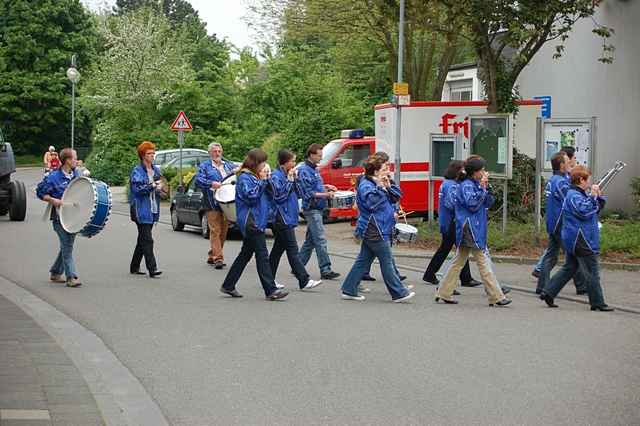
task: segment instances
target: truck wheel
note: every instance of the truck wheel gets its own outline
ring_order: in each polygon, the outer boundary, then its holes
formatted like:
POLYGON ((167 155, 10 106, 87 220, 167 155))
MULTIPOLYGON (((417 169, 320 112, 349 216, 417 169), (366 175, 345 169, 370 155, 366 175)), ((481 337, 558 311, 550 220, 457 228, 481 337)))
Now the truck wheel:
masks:
POLYGON ((172 229, 175 231, 183 231, 184 227, 184 225, 179 219, 178 213, 176 208, 172 208, 171 211, 171 219, 172 229))
POLYGON ((10 209, 6 206, 0 206, 0 216, 3 216, 7 214, 9 210, 10 209))
POLYGON ((24 221, 26 214, 26 192, 25 187, 23 183, 19 181, 12 181, 10 185, 11 203, 9 207, 9 216, 12 221, 24 221))

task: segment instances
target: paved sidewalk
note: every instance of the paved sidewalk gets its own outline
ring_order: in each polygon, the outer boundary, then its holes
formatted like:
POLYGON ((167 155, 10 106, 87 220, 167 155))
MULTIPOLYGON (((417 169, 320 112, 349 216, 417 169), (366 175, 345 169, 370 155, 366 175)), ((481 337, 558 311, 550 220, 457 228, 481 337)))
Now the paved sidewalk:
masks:
POLYGON ((76 367, 50 335, 44 330, 20 308, 4 297, 0 295, 0 426, 43 426, 48 425, 71 426, 83 426, 104 425, 101 414, 89 389, 76 367))

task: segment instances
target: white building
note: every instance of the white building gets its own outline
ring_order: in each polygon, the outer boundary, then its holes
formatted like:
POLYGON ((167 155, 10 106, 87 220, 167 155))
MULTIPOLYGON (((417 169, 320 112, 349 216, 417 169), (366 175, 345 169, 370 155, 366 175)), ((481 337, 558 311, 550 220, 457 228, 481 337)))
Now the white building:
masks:
MULTIPOLYGON (((557 60, 553 59, 556 44, 552 41, 546 44, 523 71, 517 82, 521 96, 526 100, 539 96, 551 96, 551 118, 576 118, 597 117, 596 169, 593 174, 600 177, 618 160, 626 162, 627 166, 607 189, 608 207, 630 210, 633 206, 629 184, 632 177, 640 175, 640 133, 637 128, 640 123, 640 24, 640 1, 609 0, 603 2, 594 16, 595 22, 615 29, 615 34, 609 41, 616 46, 614 64, 604 64, 598 61, 602 51, 602 40, 592 32, 594 21, 588 18, 578 22, 569 37, 563 57, 557 60)), ((451 68, 443 90, 442 100, 481 100, 484 96, 474 63, 451 68)))

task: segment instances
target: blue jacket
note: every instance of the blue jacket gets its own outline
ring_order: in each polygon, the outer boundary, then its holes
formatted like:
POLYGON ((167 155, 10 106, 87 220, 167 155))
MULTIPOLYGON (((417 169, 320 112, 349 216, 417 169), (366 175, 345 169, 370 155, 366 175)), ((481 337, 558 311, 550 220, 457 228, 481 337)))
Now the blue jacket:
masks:
MULTIPOLYGON (((80 176, 79 172, 74 169, 72 172, 72 177, 70 178, 65 175, 61 168, 58 169, 53 171, 47 176, 37 185, 36 192, 37 197, 42 200, 45 195, 58 199, 61 199, 67 187, 72 180, 80 176)), ((58 216, 56 209, 52 209, 51 216, 51 220, 58 216)))
POLYGON ((455 193, 458 183, 452 179, 447 179, 440 185, 439 196, 439 202, 438 217, 440 233, 442 234, 446 234, 451 224, 455 219, 455 193))
POLYGON ((488 190, 481 187, 478 181, 468 178, 458 184, 454 199, 455 207, 456 233, 456 245, 460 247, 463 237, 463 229, 465 224, 468 224, 477 248, 484 250, 487 246, 487 224, 488 220, 487 213, 488 208, 492 206, 494 202, 494 197, 488 190))
POLYGON ((286 174, 281 167, 273 171, 270 181, 269 192, 271 196, 272 200, 270 207, 269 221, 276 224, 276 215, 280 214, 285 224, 291 228, 297 226, 299 221, 298 190, 296 183, 289 181, 286 174))
MULTIPOLYGON (((131 219, 141 224, 153 224, 159 220, 160 202, 159 190, 155 189, 149 181, 146 168, 142 163, 133 168, 130 177, 130 187, 129 200, 131 207, 131 219), (156 213, 152 213, 152 195, 155 190, 155 195, 156 213)), ((154 173, 153 181, 157 181, 162 177, 159 166, 153 165, 154 173)))
POLYGON ((398 186, 393 183, 387 191, 383 187, 379 186, 370 178, 363 176, 359 178, 357 186, 356 202, 358 207, 359 213, 356 226, 355 235, 361 238, 364 237, 368 226, 371 220, 375 224, 381 237, 386 241, 390 241, 393 234, 394 227, 396 222, 394 215, 396 209, 396 205, 403 194, 398 186))
POLYGON ((598 254, 600 249, 598 219, 598 214, 605 204, 605 199, 601 197, 593 197, 588 195, 580 188, 576 186, 571 186, 566 196, 563 208, 562 217, 563 222, 562 226, 561 235, 562 243, 566 251, 576 256, 584 256, 592 254, 598 254))
POLYGON ((570 187, 569 181, 566 176, 561 174, 558 172, 553 175, 547 183, 545 188, 546 204, 546 212, 545 216, 546 224, 546 228, 549 235, 553 235, 560 232, 562 223, 562 209, 565 197, 570 187))
POLYGON ((250 228, 263 233, 267 225, 270 207, 270 198, 266 190, 269 184, 269 180, 261 180, 249 170, 243 169, 239 174, 236 185, 236 197, 235 201, 236 205, 238 223, 243 236, 250 228))
POLYGON ((226 173, 223 177, 218 169, 214 167, 212 161, 206 161, 200 164, 196 177, 196 185, 202 190, 203 196, 203 207, 207 210, 220 210, 219 206, 214 197, 214 191, 211 191, 211 185, 213 181, 221 182, 225 178, 231 174, 235 168, 235 166, 232 162, 222 159, 223 167, 226 173))
POLYGON ((325 198, 316 198, 314 193, 321 193, 325 192, 324 185, 322 178, 317 170, 317 166, 307 160, 298 169, 298 182, 301 192, 303 210, 310 210, 314 209, 323 210, 327 207, 327 202, 325 198))

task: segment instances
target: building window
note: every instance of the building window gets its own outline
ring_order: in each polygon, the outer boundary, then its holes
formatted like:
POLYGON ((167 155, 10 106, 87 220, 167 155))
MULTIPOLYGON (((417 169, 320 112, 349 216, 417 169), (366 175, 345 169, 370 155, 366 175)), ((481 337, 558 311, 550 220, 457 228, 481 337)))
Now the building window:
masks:
POLYGON ((472 80, 460 80, 458 81, 449 81, 450 96, 449 97, 451 101, 472 101, 472 80))

